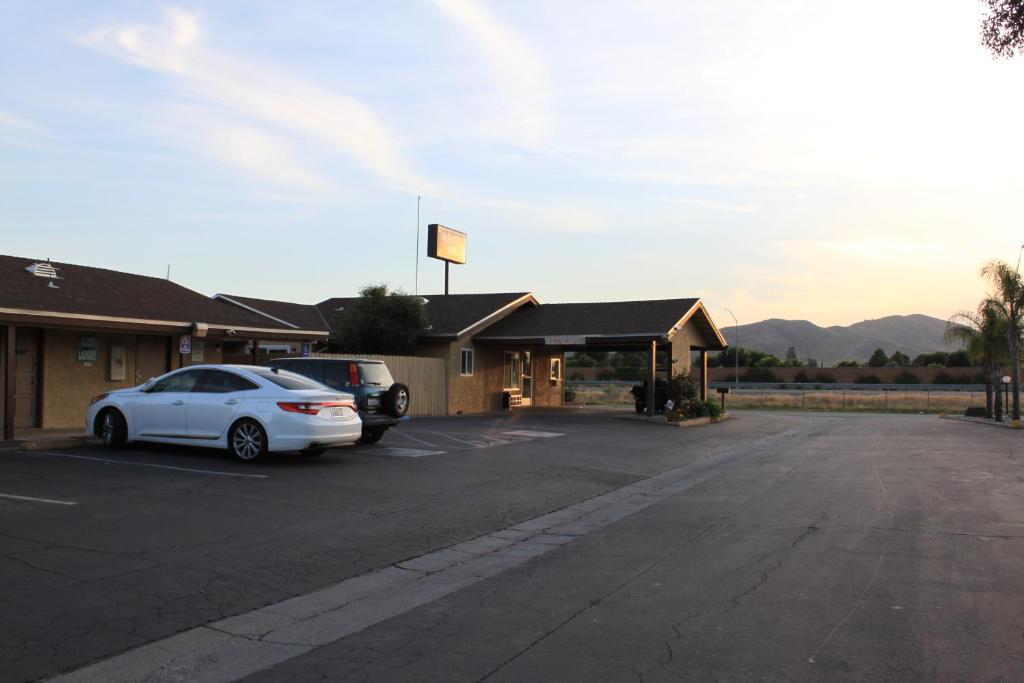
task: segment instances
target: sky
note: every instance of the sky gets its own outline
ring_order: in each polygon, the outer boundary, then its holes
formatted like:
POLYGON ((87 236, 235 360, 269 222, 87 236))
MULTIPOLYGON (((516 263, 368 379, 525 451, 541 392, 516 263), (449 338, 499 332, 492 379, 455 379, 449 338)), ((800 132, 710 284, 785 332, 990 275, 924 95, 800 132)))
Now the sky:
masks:
POLYGON ((14 2, 0 2, 0 253, 165 276, 196 290, 311 303, 380 282, 422 295, 442 292, 444 265, 426 257, 426 224, 440 223, 468 233, 468 263, 451 268, 452 292, 533 291, 542 302, 652 299, 700 296, 720 325, 772 318, 807 319, 826 326, 897 314, 923 313, 943 318, 975 306, 986 290, 977 272, 992 257, 1015 262, 1024 239, 1020 161, 1024 156, 1024 60, 994 60, 979 43, 980 0, 788 0, 548 1, 414 0, 367 2, 14 2), (417 196, 421 239, 417 281, 417 196))

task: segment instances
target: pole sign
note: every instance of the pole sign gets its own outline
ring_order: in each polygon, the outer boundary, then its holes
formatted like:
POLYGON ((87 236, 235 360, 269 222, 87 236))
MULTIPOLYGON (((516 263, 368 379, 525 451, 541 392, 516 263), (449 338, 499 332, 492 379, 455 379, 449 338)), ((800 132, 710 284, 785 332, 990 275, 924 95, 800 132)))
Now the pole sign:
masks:
POLYGON ((301 353, 302 357, 309 357, 311 354, 311 344, 308 342, 302 342, 301 353))
POLYGON ((438 224, 429 224, 428 229, 428 257, 456 264, 466 264, 466 254, 467 234, 438 224))
POLYGON ((192 336, 188 334, 181 334, 179 340, 179 353, 185 355, 190 355, 192 352, 192 336))

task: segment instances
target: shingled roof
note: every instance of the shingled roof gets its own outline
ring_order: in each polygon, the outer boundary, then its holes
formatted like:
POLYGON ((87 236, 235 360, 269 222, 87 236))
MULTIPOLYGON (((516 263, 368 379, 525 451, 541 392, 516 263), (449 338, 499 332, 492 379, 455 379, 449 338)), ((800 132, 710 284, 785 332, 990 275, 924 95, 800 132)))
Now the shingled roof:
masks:
POLYGON ((695 309, 703 312, 701 326, 712 332, 711 336, 724 347, 724 340, 718 335, 698 298, 588 303, 546 304, 530 308, 522 308, 473 337, 482 341, 542 339, 547 337, 630 338, 658 340, 673 333, 675 327, 695 309))
MULTIPOLYGON (((490 319, 495 318, 512 307, 527 304, 536 305, 536 301, 529 292, 514 293, 463 294, 447 295, 424 295, 426 314, 431 326, 427 338, 454 338, 472 330, 476 326, 485 324, 490 319)), ((350 305, 358 298, 332 298, 317 304, 317 308, 327 320, 333 320, 338 310, 350 305)))
POLYGON ((215 294, 214 299, 238 306, 269 319, 296 329, 330 332, 329 326, 315 304, 302 304, 240 296, 231 294, 215 294))
POLYGON ((173 323, 202 322, 211 325, 274 329, 288 329, 286 326, 236 307, 227 306, 204 295, 165 279, 92 267, 0 255, 0 307, 12 312, 32 312, 57 313, 173 323), (36 276, 26 269, 37 263, 49 264, 56 271, 57 279, 36 276))

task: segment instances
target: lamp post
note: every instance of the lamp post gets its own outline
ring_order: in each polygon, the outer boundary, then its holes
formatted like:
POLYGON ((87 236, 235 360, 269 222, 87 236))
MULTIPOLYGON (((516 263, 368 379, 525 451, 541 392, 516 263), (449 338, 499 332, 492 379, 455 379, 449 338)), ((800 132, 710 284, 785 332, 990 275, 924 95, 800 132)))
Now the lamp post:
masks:
POLYGON ((735 360, 735 375, 734 382, 738 389, 738 367, 739 355, 738 357, 739 349, 739 343, 738 322, 736 317, 730 309, 726 308, 723 310, 726 310, 734 320, 734 336, 736 344, 736 350, 734 354, 735 360))
POLYGON ((1004 387, 1004 403, 1003 401, 1004 409, 1003 413, 1009 415, 1008 411, 1009 401, 1009 387, 1012 380, 1009 375, 1005 375, 1000 379, 1004 387))

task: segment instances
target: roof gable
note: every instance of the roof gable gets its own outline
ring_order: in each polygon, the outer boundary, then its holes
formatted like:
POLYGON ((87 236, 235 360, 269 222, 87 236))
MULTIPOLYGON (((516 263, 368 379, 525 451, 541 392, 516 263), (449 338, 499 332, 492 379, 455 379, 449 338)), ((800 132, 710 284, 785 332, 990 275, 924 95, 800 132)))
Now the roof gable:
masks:
POLYGON ((213 298, 219 301, 238 306, 244 309, 296 329, 324 331, 329 332, 330 328, 315 304, 302 304, 240 296, 229 294, 215 294, 213 298))

